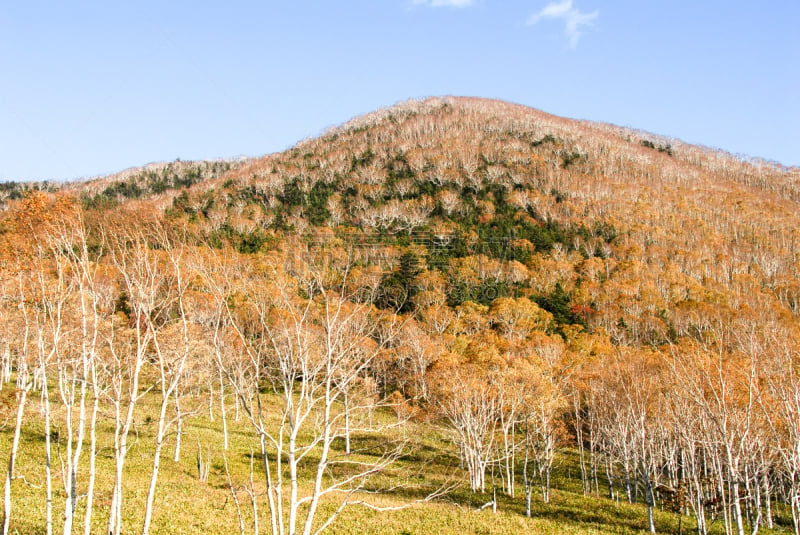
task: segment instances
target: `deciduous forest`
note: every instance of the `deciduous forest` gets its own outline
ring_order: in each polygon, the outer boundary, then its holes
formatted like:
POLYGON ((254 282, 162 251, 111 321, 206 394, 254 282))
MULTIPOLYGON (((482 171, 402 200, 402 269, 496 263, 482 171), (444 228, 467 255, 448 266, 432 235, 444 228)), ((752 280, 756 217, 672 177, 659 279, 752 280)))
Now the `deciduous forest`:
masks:
POLYGON ((2 533, 266 533, 277 534, 355 533, 649 532, 751 534, 800 530, 800 171, 626 128, 560 118, 522 106, 482 99, 430 98, 376 111, 274 155, 250 160, 158 164, 83 183, 0 184, 0 458, 5 462, 2 533))

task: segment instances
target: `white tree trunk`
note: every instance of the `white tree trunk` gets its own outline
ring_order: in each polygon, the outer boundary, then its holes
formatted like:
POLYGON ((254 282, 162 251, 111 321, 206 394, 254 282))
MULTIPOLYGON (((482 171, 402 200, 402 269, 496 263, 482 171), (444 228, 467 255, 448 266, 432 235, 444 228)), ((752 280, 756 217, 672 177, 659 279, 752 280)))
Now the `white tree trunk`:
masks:
POLYGON ((227 451, 229 447, 228 433, 225 400, 223 374, 220 366, 219 373, 219 389, 220 411, 222 421, 223 433, 223 449, 227 451))
POLYGON ((180 461, 182 429, 183 421, 178 390, 176 386, 174 393, 174 399, 177 423, 176 424, 176 429, 175 446, 173 460, 176 463, 180 461))
POLYGON ((88 484, 86 496, 86 502, 84 524, 84 535, 91 535, 92 530, 91 521, 92 521, 94 492, 96 477, 97 432, 96 434, 97 417, 99 406, 99 393, 97 385, 96 374, 93 367, 92 375, 93 379, 93 403, 90 424, 90 450, 88 476, 88 484))
POLYGON ((46 535, 52 535, 53 522, 52 515, 53 502, 51 460, 51 440, 49 392, 46 377, 42 384, 43 407, 45 427, 45 465, 46 487, 46 535))
POLYGON ((18 403, 14 434, 9 455, 8 468, 6 475, 4 486, 4 513, 2 535, 9 535, 10 521, 12 512, 11 493, 11 482, 14 478, 14 471, 24 413, 24 410, 31 384, 29 383, 17 391, 18 403))
POLYGON ((148 535, 152 519, 153 504, 160 467, 161 452, 163 447, 166 424, 166 414, 168 402, 168 397, 162 399, 157 428, 155 448, 153 459, 153 466, 146 500, 144 520, 143 522, 142 535, 148 535))

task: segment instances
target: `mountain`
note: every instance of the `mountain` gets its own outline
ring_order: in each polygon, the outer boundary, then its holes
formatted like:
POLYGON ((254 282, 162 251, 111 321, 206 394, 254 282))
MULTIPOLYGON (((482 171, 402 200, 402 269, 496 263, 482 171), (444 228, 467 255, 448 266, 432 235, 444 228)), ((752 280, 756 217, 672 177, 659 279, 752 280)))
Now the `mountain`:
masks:
POLYGON ((687 303, 733 306, 758 297, 796 316, 800 311, 800 297, 797 277, 800 248, 800 170, 740 157, 621 127, 560 118, 524 106, 473 98, 434 98, 421 101, 410 101, 360 117, 285 152, 243 162, 180 193, 171 192, 170 216, 189 221, 213 242, 228 241, 249 252, 280 237, 323 232, 400 245, 422 243, 421 256, 441 269, 453 257, 465 258, 476 252, 501 263, 501 272, 513 261, 516 272, 483 297, 479 287, 464 293, 463 283, 450 274, 450 288, 460 288, 461 296, 448 295, 451 305, 471 297, 486 303, 506 292, 548 296, 558 284, 570 297, 570 305, 592 308, 591 325, 606 328, 615 340, 656 343, 687 332, 680 311, 687 303), (629 300, 633 309, 620 304, 629 300))

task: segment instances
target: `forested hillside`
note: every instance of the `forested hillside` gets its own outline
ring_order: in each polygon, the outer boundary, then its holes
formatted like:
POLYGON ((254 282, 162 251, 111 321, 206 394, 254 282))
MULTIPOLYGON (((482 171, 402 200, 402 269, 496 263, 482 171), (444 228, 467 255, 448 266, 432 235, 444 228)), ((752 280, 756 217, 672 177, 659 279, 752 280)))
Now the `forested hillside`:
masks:
POLYGON ((4 424, 0 453, 7 462, 3 534, 39 525, 70 532, 143 532, 174 514, 172 474, 187 472, 198 489, 216 478, 222 498, 211 515, 227 517, 225 531, 309 534, 336 528, 351 506, 380 512, 410 507, 517 507, 519 517, 559 505, 550 493, 558 466, 573 466, 578 494, 640 504, 641 528, 676 529, 744 534, 762 527, 800 531, 800 171, 619 127, 559 118, 523 106, 481 99, 435 98, 401 104, 358 118, 280 154, 232 162, 175 162, 67 187, 9 187, 0 200, 0 411, 4 424))

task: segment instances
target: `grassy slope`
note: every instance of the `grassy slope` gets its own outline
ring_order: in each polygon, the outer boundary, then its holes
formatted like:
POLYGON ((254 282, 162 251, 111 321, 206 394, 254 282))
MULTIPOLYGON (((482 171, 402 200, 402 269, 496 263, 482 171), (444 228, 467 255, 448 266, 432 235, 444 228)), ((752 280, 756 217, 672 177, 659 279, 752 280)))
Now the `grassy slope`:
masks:
MULTIPOLYGON (((646 530, 646 514, 643 506, 616 503, 604 498, 582 496, 575 456, 567 449, 559 457, 551 503, 545 505, 538 496, 534 497, 532 519, 525 518, 521 481, 516 500, 501 496, 496 515, 490 508, 477 512, 477 507, 489 501, 490 495, 474 495, 463 484, 442 499, 397 511, 377 512, 361 507, 348 508, 328 532, 338 534, 358 533, 371 534, 497 534, 521 532, 538 533, 634 533, 646 530)), ((204 407, 198 407, 198 413, 185 422, 181 462, 173 462, 174 435, 165 448, 155 506, 153 534, 238 533, 238 521, 224 471, 220 417, 211 422, 204 407), (208 483, 201 483, 197 478, 196 459, 198 439, 205 456, 210 451, 212 465, 208 483)), ((37 396, 28 405, 17 468, 18 479, 12 484, 13 500, 12 532, 30 534, 45 533, 44 440, 37 396)), ((418 448, 402 462, 412 469, 424 462, 425 470, 417 476, 415 487, 378 497, 379 505, 394 506, 423 495, 448 480, 465 481, 452 446, 431 426, 414 424, 411 435, 419 438, 418 448)), ((152 446, 155 424, 147 415, 156 415, 157 400, 152 394, 138 419, 139 423, 126 466, 124 507, 125 532, 137 532, 140 528, 152 461, 152 446)), ((249 456, 258 446, 243 417, 239 423, 229 422, 231 446, 226 454, 234 486, 244 485, 249 477, 249 456)), ((93 531, 102 534, 107 517, 113 474, 113 451, 106 447, 99 452, 93 531)), ((54 503, 54 530, 58 533, 64 502, 59 463, 59 451, 53 444, 54 503)), ((256 461, 255 477, 262 533, 270 528, 261 470, 256 461)), ((656 521, 660 531, 678 533, 678 516, 657 511, 656 521)), ((0 437, 0 455, 6 459, 13 432, 13 422, 4 414, 5 426, 0 437)), ((246 533, 252 533, 252 512, 247 494, 240 491, 239 497, 246 523, 246 533)), ((111 444, 113 428, 107 419, 103 419, 98 442, 103 445, 111 444)), ((84 453, 79 479, 82 490, 86 485, 88 457, 84 453)), ((76 532, 82 530, 85 502, 81 499, 76 516, 76 532)), ((694 528, 694 522, 685 516, 681 525, 686 533, 694 528)), ((721 522, 715 522, 713 532, 722 532, 721 522)), ((59 446, 63 455, 65 442, 62 435, 59 446)))

